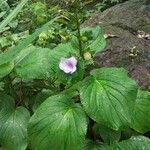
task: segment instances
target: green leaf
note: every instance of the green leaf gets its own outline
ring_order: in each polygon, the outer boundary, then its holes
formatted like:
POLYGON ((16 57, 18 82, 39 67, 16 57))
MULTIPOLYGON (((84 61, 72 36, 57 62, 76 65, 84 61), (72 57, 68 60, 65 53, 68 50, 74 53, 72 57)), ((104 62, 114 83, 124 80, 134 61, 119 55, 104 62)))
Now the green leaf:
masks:
POLYGON ((150 131, 150 92, 148 91, 143 91, 139 90, 138 93, 135 105, 134 112, 132 119, 132 122, 131 127, 137 131, 142 133, 146 133, 144 132, 150 131))
POLYGON ((6 95, 2 93, 0 93, 0 144, 1 144, 3 149, 8 150, 25 150, 25 149, 27 146, 27 124, 30 116, 28 110, 22 107, 17 107, 15 110, 15 105, 14 101, 11 97, 6 95))
POLYGON ((110 146, 110 150, 149 150, 150 148, 150 139, 147 138, 143 136, 134 136, 130 138, 130 139, 122 141, 122 142, 117 143, 110 146))
POLYGON ((89 41, 89 46, 87 47, 91 50, 89 51, 94 51, 96 53, 101 51, 105 48, 106 44, 106 41, 103 35, 101 28, 98 26, 94 28, 88 28, 90 27, 84 28, 80 31, 82 32, 80 33, 85 34, 85 32, 89 32, 92 31, 92 37, 93 35, 92 40, 89 41))
MULTIPOLYGON (((97 27, 91 28, 89 27, 81 29, 81 35, 88 38, 88 41, 85 47, 85 49, 89 49, 91 51, 95 54, 101 51, 105 48, 106 44, 106 41, 103 35, 101 28, 98 25, 97 27)), ((72 39, 72 45, 77 49, 79 49, 79 44, 77 39, 78 38, 74 36, 72 39)))
POLYGON ((83 150, 108 150, 107 146, 106 146, 99 142, 94 142, 91 140, 86 140, 85 147, 84 145, 83 150))
POLYGON ((0 78, 2 78, 8 74, 10 73, 14 66, 14 63, 10 62, 11 63, 5 63, 7 64, 0 65, 0 78))
POLYGON ((1 54, 0 55, 0 65, 1 65, 14 60, 18 55, 21 51, 22 50, 24 49, 36 39, 40 33, 46 30, 49 26, 50 25, 57 19, 59 18, 57 17, 48 22, 40 28, 36 30, 33 34, 29 35, 26 39, 22 40, 21 39, 18 45, 13 47, 1 54))
POLYGON ((37 49, 39 49, 37 47, 30 45, 32 46, 29 46, 21 51, 15 59, 14 61, 15 65, 19 64, 19 62, 20 62, 32 52, 36 50, 37 49))
POLYGON ((22 0, 18 6, 9 14, 5 20, 4 19, 2 23, 0 23, 0 33, 3 29, 4 28, 11 22, 14 17, 16 17, 16 15, 20 12, 23 7, 28 1, 29 0, 22 0))
POLYGON ((39 93, 31 99, 33 100, 31 101, 35 101, 34 102, 32 109, 35 113, 35 110, 39 107, 42 102, 43 102, 49 97, 53 94, 54 94, 54 92, 49 90, 43 90, 43 91, 39 93))
MULTIPOLYGON (((56 48, 52 50, 44 48, 37 48, 36 50, 31 53, 26 57, 16 66, 15 70, 17 75, 18 75, 23 78, 43 79, 46 79, 52 76, 60 70, 59 68, 59 64, 61 57, 70 57, 71 52, 72 53, 75 53, 74 49, 73 49, 69 43, 67 44, 61 44, 56 48)), ((62 71, 61 73, 63 73, 62 71)))
POLYGON ((0 7, 3 2, 3 0, 0 0, 0 7))
POLYGON ((86 117, 80 105, 72 102, 71 98, 65 95, 57 95, 55 96, 50 97, 43 103, 42 103, 31 118, 29 124, 29 136, 31 141, 32 149, 34 150, 38 150, 47 149, 51 148, 55 150, 76 150, 80 149, 83 145, 85 138, 87 128, 87 124, 86 117))
POLYGON ((31 46, 27 48, 22 50, 20 54, 16 57, 15 62, 16 63, 11 62, 4 64, 0 65, 0 78, 2 78, 7 75, 13 70, 14 66, 22 60, 34 50, 37 49, 33 46, 31 46))
POLYGON ((49 76, 54 72, 51 69, 51 51, 52 50, 39 48, 37 49, 36 50, 32 52, 26 57, 14 68, 16 73, 19 77, 26 78, 34 78, 32 79, 36 78, 39 79, 51 77, 49 76))
POLYGON ((136 98, 137 92, 137 86, 135 82, 128 77, 127 73, 124 69, 110 68, 102 68, 100 69, 96 69, 91 72, 91 76, 88 77, 83 80, 82 86, 80 91, 81 101, 85 110, 90 117, 98 123, 113 129, 116 130, 126 127, 131 123, 131 117, 133 112, 134 104, 136 98))
POLYGON ((0 48, 2 49, 3 48, 10 47, 12 44, 12 42, 8 37, 2 36, 0 38, 0 48))
POLYGON ((4 89, 5 82, 4 84, 4 82, 0 82, 0 91, 3 91, 4 89))
POLYGON ((119 141, 119 140, 121 136, 121 132, 119 131, 115 131, 111 129, 99 124, 95 124, 93 128, 95 132, 95 134, 99 134, 105 143, 111 144, 111 143, 119 141))
MULTIPOLYGON (((4 12, 0 12, 0 20, 6 13, 6 11, 2 11, 4 12)), ((1 2, 0 1, 0 3, 1 3, 1 2)))

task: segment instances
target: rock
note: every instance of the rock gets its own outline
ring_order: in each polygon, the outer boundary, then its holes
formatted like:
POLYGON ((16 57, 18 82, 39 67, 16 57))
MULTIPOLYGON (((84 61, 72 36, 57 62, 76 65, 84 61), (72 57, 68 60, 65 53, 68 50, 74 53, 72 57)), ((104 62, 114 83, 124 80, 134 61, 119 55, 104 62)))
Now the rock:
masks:
POLYGON ((150 90, 150 41, 149 37, 150 33, 150 0, 131 0, 126 2, 112 7, 104 11, 105 12, 95 14, 88 20, 83 24, 83 27, 100 25, 104 33, 107 38, 107 45, 104 51, 98 54, 95 59, 95 67, 123 67, 128 70, 130 76, 139 84, 142 89, 146 89, 150 90), (143 35, 139 35, 140 32, 143 35))

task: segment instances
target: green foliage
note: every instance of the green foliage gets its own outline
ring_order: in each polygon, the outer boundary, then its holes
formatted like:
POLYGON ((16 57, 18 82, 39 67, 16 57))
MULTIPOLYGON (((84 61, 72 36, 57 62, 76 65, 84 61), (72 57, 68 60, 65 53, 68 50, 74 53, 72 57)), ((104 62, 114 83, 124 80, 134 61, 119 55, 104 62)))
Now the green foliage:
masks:
POLYGON ((11 72, 14 66, 14 64, 15 63, 12 62, 8 63, 0 65, 0 78, 4 77, 5 76, 11 72))
POLYGON ((91 140, 87 140, 84 147, 82 148, 85 150, 95 150, 93 149, 100 150, 106 150, 106 147, 105 149, 106 146, 103 146, 102 143, 98 142, 94 142, 91 140))
POLYGON ((33 15, 34 15, 36 19, 35 20, 37 24, 41 24, 45 22, 47 18, 47 9, 46 5, 40 2, 35 2, 37 3, 33 3, 31 7, 32 11, 33 11, 33 15))
POLYGON ((14 11, 9 14, 11 15, 7 15, 9 16, 0 24, 0 31, 1 33, 3 29, 7 24, 11 22, 13 18, 17 15, 22 8, 28 1, 29 0, 22 0, 20 4, 16 7, 14 11))
POLYGON ((132 128, 139 132, 144 133, 150 130, 150 125, 149 127, 150 121, 150 108, 149 110, 150 102, 150 92, 148 91, 143 91, 139 90, 138 93, 135 106, 134 109, 134 114, 132 118, 132 128))
POLYGON ((9 50, 1 54, 0 55, 0 65, 7 63, 14 60, 20 52, 21 50, 25 48, 33 41, 34 41, 41 32, 42 31, 47 29, 49 25, 50 25, 58 18, 56 18, 52 20, 43 25, 42 27, 36 30, 33 34, 29 36, 25 39, 22 41, 20 41, 18 45, 9 49, 9 50))
POLYGON ((93 128, 95 129, 93 129, 95 133, 95 134, 99 134, 105 143, 112 144, 114 142, 118 142, 119 141, 121 136, 121 132, 119 131, 115 131, 111 129, 99 124, 95 124, 93 128))
POLYGON ((95 149, 102 150, 128 150, 126 149, 131 150, 139 150, 143 149, 145 150, 149 150, 150 142, 150 140, 147 138, 143 136, 134 136, 130 138, 131 139, 120 141, 122 142, 115 143, 109 146, 110 145, 103 145, 100 143, 95 143, 89 140, 90 141, 87 141, 85 148, 87 150, 95 149))
POLYGON ((10 47, 14 45, 20 41, 18 40, 21 40, 25 38, 29 35, 29 31, 25 31, 17 34, 12 34, 9 32, 5 32, 5 34, 3 34, 3 35, 0 39, 0 48, 2 49, 6 49, 4 48, 10 47))
MULTIPOLYGON (((2 22, 0 24, 0 114, 0 149, 9 150, 23 150, 27 149, 40 150, 46 149, 63 150, 79 150, 83 149, 88 150, 96 149, 113 150, 133 150, 142 149, 149 150, 150 144, 150 140, 146 137, 150 129, 150 108, 150 96, 149 91, 144 91, 131 79, 123 68, 99 68, 95 69, 94 62, 95 55, 103 51, 106 45, 106 41, 103 35, 102 30, 99 26, 83 28, 80 26, 90 14, 85 5, 92 3, 92 0, 71 0, 51 1, 47 0, 43 1, 27 0, 18 1, 12 0, 0 1, 0 18, 2 22), (87 72, 94 68, 90 74, 87 72)), ((123 1, 115 0, 103 0, 104 8, 100 8, 101 11, 110 6, 123 1)))
POLYGON ((96 4, 95 9, 97 10, 93 10, 97 12, 97 11, 100 12, 98 11, 103 11, 109 7, 114 5, 118 3, 120 3, 125 1, 127 0, 102 0, 101 2, 96 4))
POLYGON ((59 69, 58 67, 59 63, 61 57, 68 57, 71 51, 72 53, 74 50, 71 46, 70 44, 62 44, 53 50, 41 48, 34 49, 36 50, 32 52, 26 57, 17 65, 15 69, 17 74, 18 75, 23 78, 41 79, 46 79, 54 75, 59 69))
POLYGON ((113 149, 118 150, 124 150, 128 149, 131 150, 129 149, 134 150, 139 150, 143 149, 148 150, 150 146, 150 140, 148 138, 141 136, 134 136, 130 138, 131 139, 125 140, 123 141, 115 144, 111 146, 110 145, 110 150, 115 150, 113 149))
MULTIPOLYGON (((81 29, 81 40, 83 43, 83 51, 85 52, 89 51, 89 52, 93 53, 93 55, 101 51, 105 48, 106 42, 101 30, 100 27, 96 26, 98 27, 92 28, 87 28, 89 27, 81 29)), ((79 45, 77 37, 74 36, 72 39, 72 44, 74 47, 79 49, 79 45)))
POLYGON ((15 108, 15 104, 13 99, 9 96, 6 95, 2 93, 0 93, 0 143, 1 143, 3 148, 7 150, 11 150, 9 149, 16 150, 24 150, 27 146, 27 124, 30 116, 28 110, 22 107, 19 107, 15 108))
POLYGON ((37 109, 35 113, 31 118, 29 124, 29 136, 31 140, 33 150, 49 149, 50 146, 54 149, 66 150, 71 148, 72 150, 81 149, 82 146, 84 142, 87 128, 87 124, 86 117, 82 108, 79 104, 74 104, 76 103, 72 102, 71 97, 69 97, 65 95, 58 95, 50 97, 37 109))
POLYGON ((51 90, 46 90, 46 89, 42 91, 41 92, 34 96, 33 96, 32 100, 34 104, 33 105, 32 109, 33 109, 34 112, 40 105, 41 104, 49 97, 52 95, 53 95, 53 91, 51 90))
POLYGON ((4 89, 3 90, 4 86, 4 82, 0 82, 0 91, 3 91, 4 89))
POLYGON ((122 128, 128 127, 131 122, 132 112, 133 114, 134 103, 136 98, 137 92, 137 86, 135 82, 128 77, 126 72, 124 69, 110 68, 103 68, 95 70, 91 71, 91 76, 88 77, 83 80, 82 86, 80 92, 81 98, 81 102, 85 110, 91 118, 95 120, 97 122, 111 128, 115 130, 122 128))

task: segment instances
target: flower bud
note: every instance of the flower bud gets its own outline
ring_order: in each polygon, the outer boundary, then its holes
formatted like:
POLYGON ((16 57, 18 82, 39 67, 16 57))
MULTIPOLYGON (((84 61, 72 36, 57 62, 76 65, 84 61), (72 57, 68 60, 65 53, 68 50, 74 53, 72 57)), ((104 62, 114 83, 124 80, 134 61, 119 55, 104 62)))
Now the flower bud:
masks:
POLYGON ((39 39, 47 40, 48 38, 47 34, 45 32, 42 32, 41 34, 40 32, 39 39))
POLYGON ((88 40, 89 39, 85 36, 82 36, 81 39, 82 42, 87 42, 88 40))
POLYGON ((90 60, 92 57, 91 53, 87 52, 86 51, 83 55, 84 59, 86 60, 90 60))

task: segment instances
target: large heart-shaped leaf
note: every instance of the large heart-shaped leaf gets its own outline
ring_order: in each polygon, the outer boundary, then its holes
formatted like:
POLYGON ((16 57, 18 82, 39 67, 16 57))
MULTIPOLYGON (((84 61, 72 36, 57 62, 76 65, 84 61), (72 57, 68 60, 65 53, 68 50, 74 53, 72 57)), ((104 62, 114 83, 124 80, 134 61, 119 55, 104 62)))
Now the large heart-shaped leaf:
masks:
POLYGON ((125 140, 124 141, 111 145, 110 148, 107 150, 149 150, 150 148, 150 139, 147 138, 143 136, 134 136, 130 138, 131 139, 125 140))
POLYGON ((55 96, 50 97, 45 101, 44 101, 35 112, 35 113, 31 118, 30 122, 29 123, 29 136, 31 141, 32 149, 34 150, 51 149, 51 148, 55 150, 76 150, 81 149, 82 145, 83 145, 86 133, 87 128, 87 124, 85 115, 80 105, 76 103, 73 103, 70 97, 63 95, 57 95, 55 96))
POLYGON ((148 132, 146 131, 150 131, 150 92, 146 91, 143 91, 139 90, 138 93, 135 106, 134 111, 134 113, 132 119, 132 123, 131 127, 137 131, 143 133, 148 132))
POLYGON ((68 43, 69 44, 61 44, 56 48, 52 50, 44 48, 38 48, 34 51, 32 52, 26 57, 16 66, 15 70, 17 74, 18 75, 23 78, 24 78, 43 79, 48 78, 55 74, 59 69, 59 62, 62 56, 63 57, 69 57, 70 55, 71 54, 78 53, 78 52, 74 50, 72 46, 68 43))
POLYGON ((81 101, 85 110, 92 119, 101 124, 111 128, 115 130, 117 130, 120 128, 127 127, 130 123, 136 97, 137 93, 137 86, 135 82, 128 77, 126 72, 124 69, 110 68, 100 68, 102 69, 97 69, 92 71, 90 76, 84 79, 80 92, 81 97, 81 101))
POLYGON ((14 101, 11 97, 4 94, 0 93, 0 144, 1 144, 3 149, 8 150, 25 150, 25 149, 27 146, 27 124, 30 116, 28 111, 24 108, 23 107, 19 107, 15 109, 15 106, 14 101))

